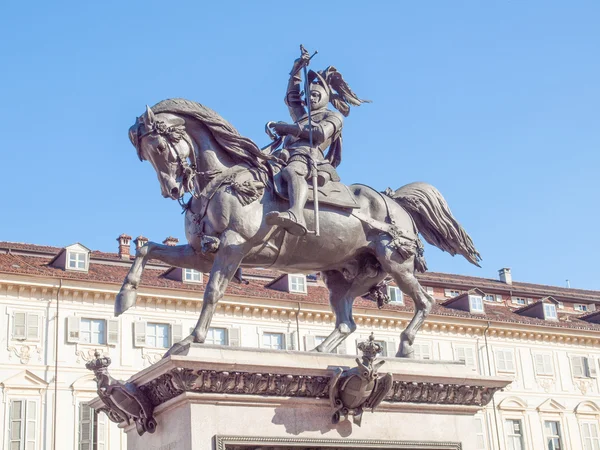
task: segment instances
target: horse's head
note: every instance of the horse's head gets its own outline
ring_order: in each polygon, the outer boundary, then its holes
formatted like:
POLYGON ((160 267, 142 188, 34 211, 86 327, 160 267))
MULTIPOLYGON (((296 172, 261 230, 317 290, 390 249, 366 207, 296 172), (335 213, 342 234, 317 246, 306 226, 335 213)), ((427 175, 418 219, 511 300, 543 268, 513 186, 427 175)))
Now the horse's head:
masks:
POLYGON ((148 106, 146 111, 129 130, 129 137, 136 150, 141 161, 148 160, 155 169, 160 184, 163 197, 178 200, 187 192, 193 191, 193 179, 195 172, 195 161, 194 148, 185 128, 185 120, 175 114, 165 113, 155 114, 148 106), (188 162, 189 157, 192 161, 192 167, 188 162))

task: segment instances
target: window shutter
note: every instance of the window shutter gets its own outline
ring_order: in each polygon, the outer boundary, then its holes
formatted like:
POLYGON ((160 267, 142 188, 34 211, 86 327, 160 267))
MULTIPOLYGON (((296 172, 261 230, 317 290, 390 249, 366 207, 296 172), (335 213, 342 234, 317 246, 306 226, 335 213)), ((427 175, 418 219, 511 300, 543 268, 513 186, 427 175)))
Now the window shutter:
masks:
POLYGON ((385 350, 386 352, 385 356, 388 357, 395 357, 397 350, 397 346, 396 348, 395 342, 391 341, 387 341, 385 342, 386 348, 385 350))
POLYGON ((539 375, 541 374, 545 374, 544 358, 544 354, 535 354, 534 357, 535 372, 539 375))
POLYGON ((305 347, 305 351, 309 351, 313 350, 316 346, 315 336, 311 335, 305 335, 304 337, 305 347))
POLYGON ((474 352, 473 348, 467 347, 464 350, 465 362, 467 367, 475 368, 476 366, 474 352))
POLYGON ((35 313, 27 313, 27 339, 35 340, 39 339, 40 325, 39 327, 40 318, 39 314, 35 313))
POLYGON ((24 408, 24 400, 12 400, 10 403, 10 409, 9 438, 12 441, 16 441, 20 444, 22 442, 24 435, 24 408))
POLYGON ((26 434, 25 438, 26 442, 25 449, 33 449, 38 448, 36 443, 37 441, 37 401, 33 400, 27 400, 26 421, 26 428, 25 432, 26 434))
POLYGON ((584 377, 585 375, 585 371, 583 358, 579 356, 573 356, 571 359, 573 376, 576 377, 584 377))
POLYGON ((596 362, 594 358, 590 357, 586 358, 583 359, 585 359, 586 367, 586 371, 589 377, 594 378, 598 377, 597 376, 596 362))
POLYGON ((146 322, 142 321, 135 321, 134 324, 134 347, 145 347, 146 343, 146 322))
POLYGON ((595 312, 596 310, 596 305, 592 303, 593 304, 588 304, 588 311, 591 312, 595 312))
POLYGON ((79 410, 79 450, 92 450, 93 434, 93 412, 89 406, 84 403, 80 403, 79 410))
POLYGON ((67 342, 72 343, 78 343, 80 336, 80 318, 76 316, 67 316, 67 342))
POLYGON ((182 324, 172 324, 171 327, 171 345, 174 345, 175 343, 180 342, 183 338, 183 328, 182 324))
POLYGON ((496 301, 498 302, 502 302, 503 298, 502 295, 498 294, 496 294, 496 301))
POLYGON ((107 418, 106 414, 100 413, 94 411, 93 415, 94 414, 96 425, 97 450, 106 450, 107 444, 106 445, 107 439, 107 418))
POLYGON ((287 343, 286 341, 287 347, 286 345, 287 350, 297 350, 297 335, 298 337, 297 331, 293 331, 285 336, 287 343))
POLYGON ((22 312, 14 312, 13 329, 13 339, 26 339, 26 313, 22 312))
POLYGON ((118 344, 119 340, 119 319, 111 319, 107 321, 107 345, 114 345, 118 344))
POLYGON ((241 339, 240 334, 241 336, 240 328, 231 328, 229 329, 228 330, 228 345, 231 346, 236 347, 240 347, 241 345, 241 339))
POLYGON ((450 289, 444 289, 444 296, 447 297, 451 297, 451 293, 450 289))

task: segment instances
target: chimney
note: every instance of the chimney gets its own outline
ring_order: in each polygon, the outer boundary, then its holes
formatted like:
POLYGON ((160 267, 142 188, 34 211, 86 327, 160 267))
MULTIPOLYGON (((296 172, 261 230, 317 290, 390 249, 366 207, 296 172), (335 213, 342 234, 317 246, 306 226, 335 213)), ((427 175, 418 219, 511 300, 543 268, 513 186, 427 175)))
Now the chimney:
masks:
POLYGON ((163 241, 163 245, 164 244, 168 246, 176 246, 179 241, 177 238, 170 236, 163 241))
POLYGON ((501 281, 507 284, 512 285, 512 280, 511 269, 509 268, 503 268, 499 270, 499 275, 500 281, 501 281))
POLYGON ((130 250, 131 236, 125 234, 121 234, 117 239, 119 243, 118 251, 118 255, 121 259, 128 260, 130 259, 130 250))
POLYGON ((145 237, 141 235, 134 240, 134 242, 136 246, 136 250, 138 250, 148 243, 148 238, 145 237))

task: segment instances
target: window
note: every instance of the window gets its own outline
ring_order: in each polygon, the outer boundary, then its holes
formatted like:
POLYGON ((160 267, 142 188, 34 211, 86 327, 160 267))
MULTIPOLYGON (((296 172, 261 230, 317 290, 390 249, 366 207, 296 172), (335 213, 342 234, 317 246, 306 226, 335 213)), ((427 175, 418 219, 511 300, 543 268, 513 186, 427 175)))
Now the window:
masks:
POLYGON ((471 312, 479 313, 483 313, 484 312, 483 299, 481 296, 475 295, 469 295, 469 299, 470 309, 471 312))
POLYGON ((465 363, 466 367, 476 368, 476 362, 474 353, 474 349, 472 347, 458 346, 455 349, 455 358, 460 361, 465 363))
POLYGON ((476 418, 475 419, 475 424, 476 446, 476 450, 484 450, 486 449, 485 444, 485 436, 483 426, 483 418, 478 417, 476 418))
POLYGON ((496 301, 498 302, 502 302, 503 300, 503 299, 502 295, 498 294, 496 296, 496 301))
POLYGON ((505 427, 507 443, 507 450, 524 450, 523 433, 521 420, 507 419, 505 422, 505 427))
POLYGON ((556 306, 555 304, 543 303, 544 309, 544 316, 546 320, 555 320, 557 319, 557 315, 556 306))
POLYGON ((326 336, 314 336, 314 342, 315 346, 317 346, 321 344, 326 340, 326 336))
POLYGON ((496 351, 496 360, 497 370, 503 372, 515 372, 514 356, 512 350, 506 349, 500 349, 496 351))
POLYGON ((170 328, 168 324, 154 323, 146 323, 146 346, 156 348, 169 348, 170 345, 169 340, 169 328, 170 328))
POLYGON ((387 289, 387 293, 389 297, 391 303, 402 304, 404 304, 403 295, 402 291, 397 287, 393 286, 388 286, 387 289))
POLYGON ((414 344, 413 345, 414 355, 415 359, 428 360, 432 359, 431 358, 431 349, 429 344, 421 343, 416 343, 414 344))
POLYGON ((67 319, 67 342, 74 343, 97 345, 117 345, 119 338, 119 319, 112 319, 108 320, 93 318, 84 318, 70 315, 67 319))
POLYGON ((597 375, 597 373, 594 360, 584 356, 572 356, 571 359, 572 365, 572 369, 573 377, 580 378, 595 378, 597 375))
POLYGON ((40 334, 40 315, 36 313, 26 312, 15 312, 13 318, 12 339, 19 340, 39 340, 40 334))
POLYGON ((37 424, 37 404, 36 400, 16 399, 10 401, 9 420, 9 450, 37 450, 37 439, 38 435, 37 424))
POLYGON ((86 270, 88 253, 83 252, 69 251, 68 264, 68 269, 79 270, 86 270))
POLYGON ((598 430, 598 426, 596 422, 581 422, 581 432, 583 443, 584 450, 600 450, 600 440, 598 430))
POLYGON ((299 293, 306 293, 306 277, 303 275, 289 275, 289 291, 299 293))
POLYGON ((263 334, 263 348, 280 350, 284 350, 284 335, 281 333, 273 333, 267 332, 263 334))
POLYGON ((558 307, 558 309, 564 309, 564 303, 559 301, 557 305, 558 307))
POLYGON ((560 426, 559 422, 555 421, 545 421, 544 426, 544 430, 546 442, 546 448, 549 450, 563 450, 561 435, 560 430, 560 426))
POLYGON ((550 354, 534 354, 534 361, 535 371, 536 375, 549 376, 553 375, 555 373, 553 372, 552 355, 550 354))
POLYGON ((98 319, 83 319, 83 317, 80 321, 79 340, 80 343, 93 344, 97 344, 101 345, 105 344, 105 321, 98 319))
POLYGON ((582 312, 587 312, 588 310, 588 305, 582 304, 574 304, 574 310, 582 312))
POLYGON ((434 296, 434 288, 430 286, 427 286, 426 289, 426 291, 429 295, 434 296))
POLYGON ((134 347, 161 348, 168 348, 173 343, 181 341, 182 339, 183 328, 181 324, 156 323, 152 322, 139 321, 134 323, 134 347))
POLYGON ((526 298, 518 297, 514 297, 512 302, 518 305, 525 305, 527 304, 527 300, 526 298))
POLYGON ((449 289, 445 289, 444 292, 445 297, 455 297, 459 295, 460 295, 460 291, 456 290, 449 289))
POLYGON ((185 268, 187 269, 183 269, 183 281, 186 282, 197 283, 201 283, 202 281, 202 275, 199 271, 192 269, 185 268))
POLYGON ((485 301, 490 302, 494 302, 496 301, 496 297, 492 294, 486 294, 484 298, 485 301))
POLYGON ((87 404, 81 403, 79 406, 79 450, 105 450, 107 447, 107 416, 102 413, 98 413, 87 404))
POLYGON ((223 328, 214 328, 210 327, 208 331, 205 342, 205 344, 218 345, 227 345, 228 340, 227 339, 227 329, 223 328))

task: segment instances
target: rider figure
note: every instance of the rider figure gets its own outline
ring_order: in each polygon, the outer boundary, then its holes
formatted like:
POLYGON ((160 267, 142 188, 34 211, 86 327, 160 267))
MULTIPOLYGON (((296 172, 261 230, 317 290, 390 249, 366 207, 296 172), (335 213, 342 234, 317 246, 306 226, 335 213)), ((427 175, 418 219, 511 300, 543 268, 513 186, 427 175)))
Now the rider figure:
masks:
POLYGON ((280 122, 270 125, 279 136, 285 136, 283 143, 283 154, 290 154, 282 173, 283 178, 287 184, 290 207, 286 212, 270 212, 266 218, 268 224, 282 227, 292 234, 300 236, 305 235, 307 231, 304 215, 304 208, 308 198, 309 188, 307 181, 311 174, 314 159, 317 169, 319 186, 329 181, 341 181, 335 169, 341 161, 341 135, 344 116, 349 115, 349 105, 357 106, 366 101, 358 99, 334 67, 330 66, 326 70, 317 72, 309 71, 308 78, 313 147, 311 148, 307 113, 300 92, 302 81, 300 74, 302 68, 308 65, 310 57, 307 51, 302 47, 302 56, 295 61, 289 79, 285 101, 294 124, 280 122), (338 111, 332 111, 326 108, 330 101, 338 111), (324 152, 329 149, 326 157, 324 152))

